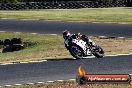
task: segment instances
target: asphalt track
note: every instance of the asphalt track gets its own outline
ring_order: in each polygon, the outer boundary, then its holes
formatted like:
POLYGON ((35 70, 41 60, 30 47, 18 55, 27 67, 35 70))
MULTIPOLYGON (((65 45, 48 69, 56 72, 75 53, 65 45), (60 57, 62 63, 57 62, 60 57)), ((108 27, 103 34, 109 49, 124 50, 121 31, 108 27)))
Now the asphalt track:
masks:
MULTIPOLYGON (((79 65, 82 65, 85 69, 87 73, 91 73, 96 74, 94 73, 105 74, 131 74, 132 72, 132 55, 128 55, 124 56, 121 56, 105 57, 101 59, 93 58, 77 60, 51 60, 46 62, 28 63, 19 64, 5 65, 0 65, 0 86, 7 85, 17 84, 34 83, 41 81, 44 82, 48 81, 61 80, 66 80, 71 79, 76 77, 77 72, 76 72, 79 65)), ((6 19, 1 19, 0 22, 0 31, 9 31, 22 32, 39 33, 60 34, 63 30, 67 29, 73 32, 78 32, 78 31, 84 34, 97 35, 115 36, 128 37, 132 37, 132 25, 128 24, 109 24, 101 23, 103 24, 90 23, 86 23, 76 22, 78 23, 70 22, 59 22, 53 21, 55 22, 47 21, 30 21, 6 19)))
POLYGON ((75 79, 77 73, 77 69, 79 65, 82 65, 88 74, 92 73, 93 74, 97 74, 95 73, 102 74, 128 74, 132 73, 132 55, 129 55, 125 56, 121 56, 105 57, 101 59, 93 58, 88 59, 72 60, 53 60, 45 62, 33 63, 23 64, 5 65, 0 65, 0 84, 1 86, 5 85, 20 84, 31 83, 31 82, 33 83, 41 81, 44 82, 48 81, 61 80, 67 80, 73 78, 75 79))
POLYGON ((105 36, 126 37, 132 37, 132 25, 130 24, 116 24, 100 23, 95 23, 79 22, 71 22, 55 21, 44 21, 40 20, 36 21, 30 20, 29 21, 25 20, 21 20, 5 19, 0 19, 0 31, 8 31, 23 32, 38 33, 42 33, 42 34, 46 33, 51 34, 61 34, 62 32, 63 31, 67 29, 68 30, 69 30, 74 33, 77 32, 81 32, 82 34, 95 35, 93 36, 98 35, 105 36))

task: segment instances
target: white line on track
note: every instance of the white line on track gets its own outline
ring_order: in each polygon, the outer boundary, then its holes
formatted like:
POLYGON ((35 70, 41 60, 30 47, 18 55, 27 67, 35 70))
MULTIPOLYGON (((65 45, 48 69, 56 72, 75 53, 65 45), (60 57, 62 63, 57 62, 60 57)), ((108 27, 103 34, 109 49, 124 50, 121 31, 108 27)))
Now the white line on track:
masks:
POLYGON ((49 83, 53 83, 55 81, 46 81, 49 83))
POLYGON ((5 87, 11 87, 13 85, 5 85, 5 87))
POLYGON ((10 65, 14 63, 6 63, 4 64, 0 64, 1 65, 10 65))
POLYGON ((126 37, 119 37, 117 38, 123 39, 126 37))
POLYGON ((41 61, 37 61, 40 62, 45 62, 49 60, 39 60, 41 61))
POLYGON ((21 84, 14 84, 17 86, 23 85, 21 84))
POLYGON ((29 63, 37 63, 39 61, 29 61, 29 63))
POLYGON ((42 84, 45 82, 38 82, 36 83, 42 84))
POLYGON ((33 61, 25 62, 13 63, 8 63, 0 64, 1 65, 9 65, 16 64, 20 64, 31 63, 35 63, 42 62, 46 62, 48 60, 41 60, 39 61, 33 61))
POLYGON ((89 58, 94 58, 96 56, 90 56, 86 57, 86 59, 89 58))
POLYGON ((41 60, 39 61, 29 61, 29 63, 35 63, 42 62, 46 62, 48 60, 41 60))
POLYGON ((30 63, 28 62, 19 62, 22 63, 30 63))
POLYGON ((75 81, 77 79, 69 79, 69 81, 75 81))
POLYGON ((35 84, 33 83, 27 83, 25 84, 31 85, 35 84))
POLYGON ((132 53, 128 54, 123 54, 111 55, 107 55, 104 57, 111 56, 119 56, 128 55, 132 55, 132 53))
POLYGON ((55 81, 61 82, 65 81, 63 80, 57 80, 55 81))

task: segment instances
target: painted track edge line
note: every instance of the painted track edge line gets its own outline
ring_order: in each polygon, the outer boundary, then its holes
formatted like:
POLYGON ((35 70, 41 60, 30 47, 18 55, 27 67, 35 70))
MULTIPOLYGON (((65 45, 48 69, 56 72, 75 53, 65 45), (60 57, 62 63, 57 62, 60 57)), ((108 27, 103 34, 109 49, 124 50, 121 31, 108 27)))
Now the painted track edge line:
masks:
POLYGON ((69 79, 69 81, 75 81, 77 79, 69 79))
MULTIPOLYGON (((39 84, 48 83, 58 82, 71 81, 76 81, 76 79, 69 79, 67 80, 60 80, 50 81, 42 82, 30 83, 25 83, 28 85, 33 85, 37 83, 39 84)), ((0 86, 0 88, 3 87, 7 87, 16 86, 20 86, 24 84, 15 84, 13 85, 8 85, 0 86)), ((132 75, 132 74, 128 74, 131 75, 132 75)))
POLYGON ((119 54, 111 55, 107 55, 104 57, 113 56, 121 56, 128 55, 132 55, 132 53, 128 53, 130 54, 119 54))
POLYGON ((48 83, 53 83, 55 81, 45 81, 48 83))
POLYGON ((11 87, 13 85, 5 85, 5 87, 11 87))
POLYGON ((23 64, 32 63, 45 62, 49 60, 41 60, 39 61, 34 61, 22 62, 18 62, 6 63, 1 63, 0 65, 10 65, 19 64, 23 64))
MULTIPOLYGON (((0 65, 8 65, 21 64, 34 63, 44 62, 51 61, 46 59, 44 60, 33 61, 23 62, 18 62, 6 63, 1 63, 0 65)), ((121 56, 128 55, 132 55, 132 53, 128 54, 121 54, 111 55, 107 55, 103 57, 116 56, 121 56)), ((93 58, 95 57, 91 57, 89 58, 93 58)))
POLYGON ((35 83, 25 83, 28 85, 33 85, 35 83))
POLYGON ((42 84, 46 82, 37 82, 38 84, 42 84))
POLYGON ((63 82, 65 80, 55 80, 58 82, 63 82))
POLYGON ((21 86, 23 84, 14 84, 17 86, 21 86))

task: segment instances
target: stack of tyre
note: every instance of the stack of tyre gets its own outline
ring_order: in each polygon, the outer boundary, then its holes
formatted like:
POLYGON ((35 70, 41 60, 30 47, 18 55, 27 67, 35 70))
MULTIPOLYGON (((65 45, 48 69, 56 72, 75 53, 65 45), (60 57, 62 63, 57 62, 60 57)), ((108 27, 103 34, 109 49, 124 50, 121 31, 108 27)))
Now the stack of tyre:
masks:
POLYGON ((24 48, 24 46, 21 38, 13 38, 10 40, 11 39, 6 39, 2 41, 1 39, 0 41, 0 45, 1 51, 2 53, 7 52, 19 51, 20 50, 24 48))

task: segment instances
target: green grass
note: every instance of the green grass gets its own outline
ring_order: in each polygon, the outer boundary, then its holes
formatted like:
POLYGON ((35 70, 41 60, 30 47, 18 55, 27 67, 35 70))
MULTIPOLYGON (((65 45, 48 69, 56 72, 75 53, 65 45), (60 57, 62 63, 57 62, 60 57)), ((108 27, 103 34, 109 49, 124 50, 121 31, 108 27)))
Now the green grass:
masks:
MULTIPOLYGON (((29 42, 29 46, 22 50, 13 52, 1 53, 0 54, 0 63, 16 62, 27 61, 39 60, 50 59, 60 59, 64 58, 67 59, 71 59, 73 58, 68 51, 64 46, 63 42, 64 42, 62 35, 56 35, 42 34, 38 34, 22 33, 4 32, 2 33, 0 33, 0 40, 16 38, 21 38, 26 41, 29 42)), ((131 53, 132 51, 132 46, 131 48, 132 40, 132 39, 101 39, 94 37, 92 37, 92 40, 99 44, 105 51, 105 53, 106 55, 111 54, 127 53, 131 53), (122 46, 124 47, 119 47, 122 46)))
POLYGON ((37 35, 27 33, 23 33, 19 34, 10 32, 7 33, 7 32, 3 33, 0 33, 0 40, 3 40, 8 38, 10 39, 15 37, 17 38, 21 38, 29 42, 30 42, 31 46, 28 47, 20 51, 13 52, 1 53, 0 54, 0 63, 7 62, 12 62, 23 61, 38 60, 43 58, 47 58, 59 56, 60 55, 56 55, 58 54, 53 52, 60 51, 60 52, 62 51, 60 46, 59 48, 59 45, 63 45, 63 41, 62 43, 63 39, 62 36, 47 35, 45 34, 35 34, 37 35), (50 54, 55 53, 52 55, 50 54), (57 49, 59 50, 56 50, 57 49))
POLYGON ((16 11, 0 11, 0 18, 10 18, 27 19, 32 19, 49 20, 54 20, 71 21, 78 21, 95 22, 132 22, 132 8, 87 8, 85 9, 50 9, 34 10, 26 10, 18 11, 20 10, 16 11))

